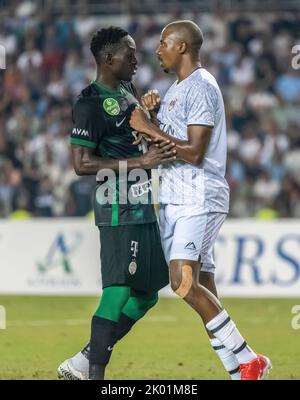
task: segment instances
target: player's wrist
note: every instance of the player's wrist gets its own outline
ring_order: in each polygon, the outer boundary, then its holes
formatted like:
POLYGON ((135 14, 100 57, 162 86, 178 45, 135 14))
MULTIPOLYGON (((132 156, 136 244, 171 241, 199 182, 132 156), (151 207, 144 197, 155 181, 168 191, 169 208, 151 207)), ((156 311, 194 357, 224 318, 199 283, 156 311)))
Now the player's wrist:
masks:
POLYGON ((143 133, 148 134, 151 138, 151 134, 153 134, 156 127, 156 125, 150 120, 148 120, 147 123, 146 122, 143 130, 143 133))
POLYGON ((139 160, 139 168, 143 169, 147 169, 147 165, 145 157, 145 155, 141 155, 143 156, 140 156, 138 160, 139 160))

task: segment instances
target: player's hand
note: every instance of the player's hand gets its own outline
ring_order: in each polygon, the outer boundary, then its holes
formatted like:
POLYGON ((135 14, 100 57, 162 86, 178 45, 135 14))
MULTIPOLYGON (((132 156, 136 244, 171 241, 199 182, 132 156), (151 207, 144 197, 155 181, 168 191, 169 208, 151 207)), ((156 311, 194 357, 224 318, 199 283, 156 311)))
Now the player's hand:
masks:
POLYGON ((170 140, 160 135, 155 133, 151 133, 150 136, 147 134, 143 133, 139 133, 135 132, 137 133, 137 138, 132 142, 135 146, 136 145, 140 144, 143 139, 147 141, 149 143, 154 143, 158 146, 156 147, 161 147, 161 148, 170 143, 170 140))
POLYGON ((157 90, 149 90, 148 92, 144 94, 141 98, 141 102, 144 109, 150 112, 152 111, 156 112, 159 110, 160 104, 161 101, 160 96, 157 90))
POLYGON ((168 163, 168 162, 177 160, 176 159, 176 150, 174 149, 175 145, 174 143, 169 141, 169 143, 164 143, 166 144, 162 147, 157 146, 159 145, 151 145, 148 152, 144 154, 141 158, 142 163, 142 167, 145 169, 150 169, 155 168, 160 164, 168 163))
POLYGON ((152 139, 148 136, 146 134, 142 133, 134 132, 137 133, 137 138, 131 143, 135 145, 136 145, 140 144, 143 139, 150 143, 152 142, 152 139))
POLYGON ((135 144, 139 144, 143 137, 149 142, 151 141, 155 143, 162 142, 166 142, 166 138, 164 137, 162 133, 156 132, 153 129, 153 124, 148 118, 146 114, 140 106, 136 106, 131 115, 129 123, 132 128, 136 131, 142 134, 142 137, 140 137, 133 142, 135 144))
POLYGON ((150 122, 148 117, 141 107, 137 106, 133 111, 130 118, 129 123, 132 128, 136 131, 144 133, 149 128, 150 122))

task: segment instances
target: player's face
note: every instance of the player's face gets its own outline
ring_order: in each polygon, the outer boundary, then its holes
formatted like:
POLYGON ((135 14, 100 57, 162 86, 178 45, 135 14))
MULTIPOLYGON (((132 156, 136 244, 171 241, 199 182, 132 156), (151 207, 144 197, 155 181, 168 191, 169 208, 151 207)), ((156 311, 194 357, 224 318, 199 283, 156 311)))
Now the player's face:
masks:
POLYGON ((132 77, 136 72, 137 67, 136 50, 136 46, 134 41, 131 36, 128 35, 121 39, 122 47, 117 50, 113 57, 112 70, 114 74, 118 79, 126 81, 131 81, 132 77))
POLYGON ((175 32, 167 29, 163 29, 160 39, 160 43, 156 51, 156 53, 160 62, 160 65, 164 71, 167 73, 175 70, 178 65, 180 58, 180 54, 178 51, 179 40, 175 32))

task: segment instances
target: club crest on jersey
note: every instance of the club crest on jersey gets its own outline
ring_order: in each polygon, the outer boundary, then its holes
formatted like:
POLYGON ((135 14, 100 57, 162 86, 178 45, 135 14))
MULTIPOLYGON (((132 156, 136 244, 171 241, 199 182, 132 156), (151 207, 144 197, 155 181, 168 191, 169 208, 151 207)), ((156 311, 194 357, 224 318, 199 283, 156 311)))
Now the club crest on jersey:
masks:
POLYGON ((137 265, 136 260, 135 262, 134 260, 130 262, 129 267, 128 269, 130 274, 133 275, 134 275, 137 269, 137 265))
POLYGON ((173 100, 169 103, 168 107, 168 111, 170 111, 174 108, 177 101, 177 98, 173 100))
POLYGON ((120 107, 118 101, 113 98, 106 98, 103 103, 103 107, 104 109, 109 115, 114 116, 118 115, 120 112, 120 107))

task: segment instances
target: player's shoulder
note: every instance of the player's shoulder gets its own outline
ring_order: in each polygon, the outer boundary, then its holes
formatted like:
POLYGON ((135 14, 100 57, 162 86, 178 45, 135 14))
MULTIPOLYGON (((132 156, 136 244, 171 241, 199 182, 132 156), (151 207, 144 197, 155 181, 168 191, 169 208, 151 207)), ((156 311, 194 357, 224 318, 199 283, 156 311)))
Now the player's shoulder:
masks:
POLYGON ((221 93, 217 82, 214 76, 210 72, 203 68, 199 68, 199 69, 195 71, 189 84, 188 96, 193 102, 193 99, 200 96, 203 97, 204 95, 210 98, 215 101, 218 101, 221 93))
POLYGON ((124 89, 130 93, 135 97, 137 97, 137 91, 135 87, 132 82, 128 81, 121 81, 121 84, 124 89))
POLYGON ((219 88, 218 84, 215 78, 209 71, 204 68, 199 68, 196 72, 195 76, 194 77, 193 83, 196 87, 200 87, 205 88, 214 92, 218 92, 219 88))
POLYGON ((99 102, 99 100, 97 96, 97 93, 94 88, 92 84, 90 84, 81 91, 74 104, 73 108, 73 112, 78 113, 93 113, 96 108, 98 108, 99 102))

